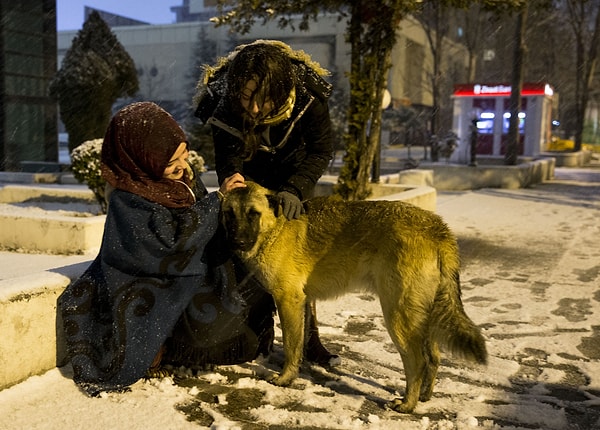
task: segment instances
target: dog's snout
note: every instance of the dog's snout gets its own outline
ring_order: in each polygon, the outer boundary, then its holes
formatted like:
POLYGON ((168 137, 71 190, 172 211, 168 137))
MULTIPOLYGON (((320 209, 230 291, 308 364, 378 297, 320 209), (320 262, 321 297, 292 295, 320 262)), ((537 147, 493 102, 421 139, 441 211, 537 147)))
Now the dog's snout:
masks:
POLYGON ((245 240, 234 240, 230 241, 230 243, 231 247, 235 250, 243 251, 247 251, 251 249, 252 245, 253 244, 249 241, 245 240))

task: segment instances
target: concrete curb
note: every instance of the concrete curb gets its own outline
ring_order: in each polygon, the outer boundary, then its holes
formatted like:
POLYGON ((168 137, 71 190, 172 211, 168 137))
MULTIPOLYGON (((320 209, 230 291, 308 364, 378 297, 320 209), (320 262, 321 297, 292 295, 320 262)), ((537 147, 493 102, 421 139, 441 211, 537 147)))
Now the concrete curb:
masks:
POLYGON ((57 298, 70 282, 78 277, 89 266, 86 262, 15 278, 0 281, 0 330, 3 338, 0 344, 0 390, 23 381, 31 376, 40 374, 61 364, 65 357, 63 343, 57 336, 58 329, 60 323, 57 319, 57 298))
POLYGON ((551 157, 555 159, 557 167, 581 167, 590 163, 592 159, 592 152, 588 150, 583 150, 575 152, 561 152, 557 151, 551 152, 544 152, 539 155, 545 157, 551 157))
POLYGON ((17 172, 6 172, 2 171, 0 174, 0 182, 5 183, 34 184, 65 184, 76 185, 80 183, 74 178, 72 173, 63 172, 43 173, 17 172))
POLYGON ((498 188, 511 189, 526 188, 553 178, 556 163, 554 158, 544 158, 524 162, 511 166, 480 163, 476 166, 470 166, 440 163, 421 164, 418 170, 428 170, 432 172, 433 178, 432 184, 437 190, 454 191, 487 188, 498 188))
POLYGON ((26 216, 4 213, 0 209, 0 222, 3 226, 0 236, 0 241, 3 249, 16 250, 24 250, 28 252, 35 252, 51 254, 67 255, 87 253, 99 249, 102 237, 105 220, 105 216, 101 215, 86 218, 61 215, 30 215, 26 216))
MULTIPOLYGON (((34 212, 30 211, 23 212, 9 205, 0 205, 0 224, 4 227, 0 231, 0 243, 2 249, 63 255, 80 254, 98 250, 101 242, 105 220, 105 215, 87 216, 78 211, 67 211, 63 210, 34 212)), ((78 199, 95 203, 95 198, 92 192, 86 186, 70 187, 58 185, 51 186, 45 185, 11 185, 0 186, 0 203, 19 203, 34 199, 47 198, 57 198, 78 199)))

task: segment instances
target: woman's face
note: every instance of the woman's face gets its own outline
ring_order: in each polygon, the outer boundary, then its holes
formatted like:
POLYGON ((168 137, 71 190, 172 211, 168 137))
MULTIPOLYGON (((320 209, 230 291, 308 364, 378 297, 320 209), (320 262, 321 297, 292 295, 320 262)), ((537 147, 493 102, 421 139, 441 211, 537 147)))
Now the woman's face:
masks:
POLYGON ((168 164, 163 173, 163 178, 175 180, 179 180, 183 178, 184 173, 189 167, 187 160, 189 153, 186 142, 182 142, 177 149, 171 158, 168 164))
POLYGON ((260 94, 256 93, 258 85, 257 81, 253 80, 246 81, 245 87, 242 92, 240 100, 243 108, 248 112, 248 114, 254 118, 267 116, 274 108, 272 100, 268 99, 262 100, 260 94))

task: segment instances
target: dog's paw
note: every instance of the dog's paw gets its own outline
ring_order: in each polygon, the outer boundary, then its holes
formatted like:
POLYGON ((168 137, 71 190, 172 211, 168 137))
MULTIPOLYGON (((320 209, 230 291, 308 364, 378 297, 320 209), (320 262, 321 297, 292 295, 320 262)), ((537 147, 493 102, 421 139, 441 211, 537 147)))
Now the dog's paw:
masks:
POLYGON ((426 390, 420 394, 419 399, 420 402, 426 402, 430 400, 432 396, 432 391, 430 390, 426 390))
POLYGON ((403 401, 402 399, 396 398, 386 404, 385 407, 386 409, 401 413, 412 413, 416 405, 410 405, 403 401))
POLYGON ((286 376, 283 374, 279 374, 270 378, 268 381, 270 383, 277 386, 286 387, 291 385, 295 378, 295 376, 286 376))

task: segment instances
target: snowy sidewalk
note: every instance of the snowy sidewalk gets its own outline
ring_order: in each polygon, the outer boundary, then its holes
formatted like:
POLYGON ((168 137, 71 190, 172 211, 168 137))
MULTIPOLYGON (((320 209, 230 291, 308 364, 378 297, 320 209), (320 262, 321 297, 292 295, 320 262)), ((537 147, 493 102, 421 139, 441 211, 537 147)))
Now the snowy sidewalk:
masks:
POLYGON ((600 169, 556 169, 556 180, 529 189, 511 190, 487 189, 476 191, 438 193, 437 210, 459 238, 463 260, 463 300, 468 314, 484 330, 491 361, 487 367, 470 367, 444 354, 432 401, 418 404, 414 415, 403 415, 383 409, 385 402, 403 393, 404 381, 401 360, 386 334, 378 302, 372 296, 356 294, 318 305, 323 343, 342 356, 342 365, 332 369, 306 365, 292 388, 272 387, 263 380, 281 367, 282 355, 280 342, 271 358, 243 365, 222 367, 197 375, 181 374, 175 382, 169 378, 134 384, 131 392, 90 399, 80 392, 70 379, 70 368, 56 369, 0 392, 0 429, 195 429, 202 428, 235 429, 297 428, 372 429, 600 429, 600 169))

